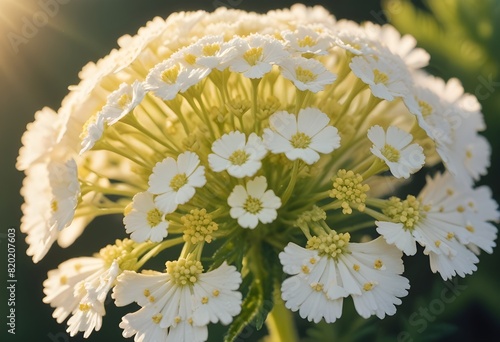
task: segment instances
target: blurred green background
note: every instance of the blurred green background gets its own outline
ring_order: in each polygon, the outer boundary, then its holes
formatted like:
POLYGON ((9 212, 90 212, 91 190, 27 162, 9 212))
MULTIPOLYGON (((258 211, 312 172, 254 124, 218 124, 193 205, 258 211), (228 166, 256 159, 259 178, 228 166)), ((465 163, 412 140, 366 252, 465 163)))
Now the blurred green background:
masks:
MULTIPOLYGON (((71 339, 65 332, 65 325, 59 325, 51 318, 52 308, 42 303, 42 283, 48 271, 70 257, 90 254, 123 233, 119 218, 95 221, 75 245, 65 250, 55 247, 39 264, 34 265, 25 253, 27 247, 19 230, 21 197, 19 193, 23 175, 14 168, 21 137, 27 123, 32 121, 34 112, 46 105, 57 109, 69 86, 78 82, 77 72, 89 61, 95 61, 115 47, 117 38, 124 34, 133 34, 153 16, 166 16, 175 11, 200 9, 211 11, 221 5, 260 12, 290 6, 296 1, 210 0, 206 1, 126 0, 87 1, 69 0, 0 0, 0 146, 2 187, 0 193, 0 309, 0 341, 82 341, 81 335, 71 339), (16 300, 16 335, 7 334, 6 246, 5 234, 10 226, 17 229, 16 300), (46 24, 32 30, 26 40, 12 44, 12 33, 19 35, 28 22, 42 19, 43 4, 50 4, 53 15, 49 16, 46 24)), ((373 0, 304 1, 308 5, 321 4, 339 18, 346 18, 358 21, 370 20, 382 24, 389 18, 404 32, 411 32, 432 55, 428 70, 446 79, 452 76, 462 78, 467 91, 477 95, 484 107, 488 129, 485 134, 493 145, 492 165, 489 175, 481 181, 492 186, 496 199, 500 198, 499 166, 500 141, 498 136, 500 100, 498 70, 500 63, 499 50, 500 2, 495 0, 437 0, 424 4, 419 1, 384 1, 383 5, 373 0)), ((473 276, 446 283, 430 272, 427 259, 421 256, 405 259, 406 273, 413 287, 394 318, 364 320, 352 314, 352 302, 346 301, 343 317, 333 325, 321 324, 313 331, 308 331, 304 320, 297 320, 301 332, 310 336, 306 341, 486 341, 500 337, 500 277, 497 269, 500 264, 500 252, 491 255, 481 254, 479 269, 473 276)), ((120 317, 127 311, 109 306, 102 331, 92 334, 88 341, 121 341, 120 317)), ((256 341, 266 333, 249 331, 240 341, 256 341)), ((220 327, 211 327, 211 341, 221 341, 220 327)))

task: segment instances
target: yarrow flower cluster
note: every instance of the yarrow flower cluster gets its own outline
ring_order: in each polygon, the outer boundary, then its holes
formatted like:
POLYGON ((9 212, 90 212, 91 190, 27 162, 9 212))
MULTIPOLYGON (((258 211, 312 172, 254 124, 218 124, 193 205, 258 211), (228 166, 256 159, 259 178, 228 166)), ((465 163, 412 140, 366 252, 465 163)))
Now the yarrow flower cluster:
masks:
MULTIPOLYGON (((139 341, 207 341, 209 323, 230 325, 225 341, 232 341, 252 322, 259 329, 267 315, 271 324, 286 324, 285 307, 310 321, 331 323, 341 317, 344 299, 351 296, 356 311, 362 317, 394 315, 411 285, 403 275, 402 255, 413 255, 420 251, 429 256, 430 269, 446 279, 475 272, 480 251, 492 253, 497 233, 498 209, 488 186, 474 187, 474 182, 487 173, 490 156, 489 142, 479 134, 485 127, 478 102, 454 79, 446 82, 423 71, 430 57, 410 36, 402 36, 391 26, 338 21, 321 7, 294 6, 289 9, 260 14, 221 8, 212 13, 201 12, 175 13, 166 19, 154 18, 134 36, 120 37, 118 48, 96 63, 89 63, 80 73, 81 82, 72 88, 57 112, 46 107, 37 113, 23 137, 16 168, 26 173, 21 192, 24 198, 22 225, 33 261, 38 263, 56 242, 64 248, 72 244, 96 216, 119 215, 123 220, 122 238, 94 255, 67 260, 47 274, 43 300, 54 308, 53 316, 60 323, 66 320, 71 337, 82 331, 85 338, 101 328, 108 294, 117 306, 138 305, 122 318, 123 336, 139 341), (427 172, 426 184, 419 193, 395 197, 395 179, 411 179, 416 172, 427 172), (164 261, 165 269, 147 270, 145 264, 165 250, 182 244, 180 255, 164 261), (441 173, 432 168, 441 163, 445 166, 441 173)), ((296 341, 293 329, 287 326, 290 335, 280 340, 296 341)), ((279 334, 281 329, 270 329, 271 334, 279 334)))

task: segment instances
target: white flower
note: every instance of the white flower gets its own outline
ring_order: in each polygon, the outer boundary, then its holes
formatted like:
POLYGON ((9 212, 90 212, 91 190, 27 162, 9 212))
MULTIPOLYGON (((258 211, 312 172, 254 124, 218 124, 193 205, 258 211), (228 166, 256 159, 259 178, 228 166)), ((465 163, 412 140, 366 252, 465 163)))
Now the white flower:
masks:
POLYGON ((206 68, 186 67, 173 58, 170 58, 156 65, 149 73, 145 82, 145 86, 147 90, 152 90, 154 94, 164 100, 171 100, 175 98, 179 92, 184 92, 193 85, 197 84, 199 81, 207 76, 210 70, 206 68))
POLYGON ((491 253, 495 243, 497 229, 487 221, 498 220, 499 216, 496 204, 491 198, 491 194, 483 188, 474 190, 467 183, 459 182, 449 173, 435 175, 434 179, 428 177, 426 185, 419 195, 418 199, 412 196, 403 201, 393 198, 385 212, 394 222, 383 222, 377 221, 377 231, 385 238, 388 243, 393 244, 409 256, 416 253, 416 241, 425 248, 423 253, 430 256, 431 268, 432 272, 439 272, 445 281, 456 275, 463 277, 477 270, 476 264, 479 260, 471 251, 477 252, 477 247, 491 253), (481 213, 481 203, 487 209, 481 213))
POLYGON ((327 11, 324 7, 317 5, 312 7, 308 7, 303 4, 298 3, 293 5, 288 9, 273 10, 268 12, 264 18, 269 18, 268 25, 275 25, 282 24, 288 27, 293 26, 291 27, 302 25, 315 24, 327 26, 333 26, 336 22, 335 17, 327 11))
POLYGON ((199 157, 195 153, 187 151, 178 156, 177 161, 173 158, 169 157, 156 164, 149 178, 149 192, 157 195, 154 200, 157 207, 166 214, 175 211, 178 205, 188 202, 195 195, 195 188, 204 186, 206 182, 205 173, 205 167, 200 165, 199 157))
POLYGON ((116 259, 109 267, 100 270, 100 274, 94 274, 94 278, 88 277, 83 283, 77 284, 74 293, 85 293, 79 302, 78 306, 73 311, 72 315, 67 322, 68 326, 66 331, 70 333, 70 336, 75 336, 79 331, 84 332, 84 338, 88 338, 93 331, 99 331, 102 325, 102 318, 105 314, 104 301, 116 278, 121 272, 116 259), (78 285, 84 288, 78 289, 78 285))
POLYGON ((100 140, 104 132, 105 128, 105 118, 98 114, 96 114, 88 120, 86 124, 84 125, 83 130, 81 136, 81 144, 80 155, 92 148, 98 140, 100 140))
POLYGON ((450 123, 447 121, 445 116, 450 114, 450 108, 443 102, 438 93, 431 90, 434 79, 427 76, 421 72, 414 74, 415 84, 413 89, 415 101, 407 103, 408 98, 405 98, 405 103, 410 112, 416 116, 420 127, 425 130, 428 136, 435 141, 438 147, 445 145, 451 141, 452 129, 450 123), (416 101, 416 106, 414 105, 416 101))
POLYGON ((491 147, 487 140, 476 132, 474 128, 474 119, 469 116, 459 120, 454 130, 453 139, 449 144, 439 146, 438 151, 441 154, 447 154, 443 160, 447 169, 459 180, 467 183, 472 184, 474 180, 478 181, 480 177, 487 174, 487 169, 490 165, 491 147))
POLYGON ((88 120, 84 126, 80 138, 82 139, 80 153, 81 154, 91 149, 102 136, 106 127, 113 125, 136 108, 143 99, 146 93, 143 83, 135 80, 132 86, 126 83, 122 83, 117 90, 108 95, 106 104, 103 107, 99 112, 88 120))
POLYGON ((416 48, 417 42, 413 36, 407 34, 403 36, 392 26, 388 24, 382 26, 368 22, 363 22, 363 28, 370 37, 376 41, 379 41, 383 44, 388 47, 391 52, 401 57, 404 61, 406 65, 413 69, 419 69, 427 66, 430 58, 430 56, 423 48, 416 48))
POLYGON ((169 225, 168 221, 164 219, 164 214, 156 207, 152 194, 148 192, 142 192, 134 195, 132 204, 131 211, 127 213, 123 220, 127 233, 131 234, 131 238, 138 243, 149 240, 153 242, 161 242, 168 234, 167 229, 169 225))
POLYGON ((192 58, 192 62, 188 64, 195 64, 203 66, 209 69, 216 69, 221 70, 225 69, 227 65, 235 56, 238 52, 236 46, 232 41, 225 43, 222 34, 217 36, 206 36, 198 40, 193 44, 187 47, 183 52, 185 56, 187 55, 192 58))
POLYGON ((268 128, 264 130, 264 142, 268 149, 274 154, 285 153, 286 157, 291 160, 301 159, 306 163, 310 165, 318 161, 320 157, 319 153, 325 154, 330 153, 340 146, 340 137, 336 128, 327 124, 330 120, 327 115, 315 108, 301 109, 297 117, 285 111, 275 113, 269 118, 271 130, 268 128))
POLYGON ((379 41, 373 39, 364 27, 362 27, 357 23, 353 21, 343 19, 337 23, 334 28, 334 34, 335 44, 341 48, 355 55, 373 55, 381 45, 379 41))
POLYGON ((244 76, 250 78, 261 78, 272 69, 272 65, 279 62, 289 54, 284 49, 283 43, 269 36, 265 36, 254 34, 244 39, 242 38, 234 38, 231 42, 237 47, 238 53, 229 63, 229 69, 234 72, 238 72, 243 73, 244 76))
POLYGON ((152 340, 193 341, 205 341, 207 337, 207 324, 220 322, 225 325, 229 324, 235 315, 239 314, 241 307, 241 294, 237 290, 241 282, 241 276, 234 266, 228 266, 225 262, 215 270, 202 274, 203 269, 200 262, 189 259, 181 259, 173 262, 167 262, 167 273, 142 274, 126 271, 118 278, 118 285, 114 288, 112 296, 117 306, 124 306, 136 301, 142 307, 139 311, 125 315, 120 325, 126 338, 135 335, 135 341, 152 340))
POLYGON ((67 227, 73 219, 80 192, 80 186, 77 171, 77 165, 74 159, 70 159, 65 163, 52 162, 48 164, 49 180, 53 197, 51 203, 52 214, 49 220, 49 224, 54 226, 59 231, 67 227))
POLYGON ((19 151, 19 155, 17 159, 16 168, 21 171, 25 170, 33 164, 48 158, 55 144, 57 143, 59 130, 61 125, 61 116, 48 107, 44 107, 43 109, 35 113, 35 121, 27 125, 27 129, 21 139, 23 145, 19 151))
POLYGON ((109 265, 102 258, 94 257, 81 257, 68 260, 59 265, 58 269, 49 271, 47 280, 43 283, 45 296, 42 300, 55 308, 53 316, 60 323, 63 321, 71 314, 68 324, 68 331, 72 337, 80 331, 84 331, 84 338, 86 338, 95 330, 100 330, 102 323, 102 318, 105 314, 104 304, 107 294, 113 285, 116 278, 121 271, 116 260, 109 265))
POLYGON ((357 56, 352 59, 349 65, 353 73, 365 83, 369 86, 372 93, 376 97, 391 101, 396 97, 409 97, 411 93, 408 88, 407 84, 411 79, 407 67, 399 56, 395 56, 388 51, 383 51, 377 59, 372 56, 357 56))
POLYGON ((313 26, 299 26, 296 31, 293 32, 289 31, 282 34, 288 45, 291 51, 296 53, 303 54, 308 53, 318 55, 327 55, 332 42, 332 40, 327 34, 323 34, 315 30, 313 26))
POLYGON ((390 169, 391 173, 397 178, 409 178, 410 175, 421 169, 425 162, 425 157, 423 153, 423 148, 417 144, 410 144, 413 139, 412 135, 394 126, 390 126, 385 133, 382 127, 375 125, 370 128, 367 134, 370 141, 374 144, 370 149, 373 154, 384 161, 390 169))
POLYGON ((324 319, 328 323, 334 323, 342 314, 343 298, 352 296, 356 310, 362 317, 367 318, 372 315, 383 318, 387 315, 393 315, 396 311, 396 305, 402 304, 399 297, 407 296, 409 285, 408 280, 400 275, 403 271, 402 254, 398 249, 387 245, 383 239, 379 238, 367 243, 349 243, 349 234, 338 234, 334 231, 328 236, 313 237, 308 243, 308 250, 290 242, 279 256, 285 273, 293 275, 282 283, 281 291, 286 307, 294 311, 299 311, 300 316, 316 323, 324 319), (316 240, 316 244, 310 242, 316 240))
POLYGON ((22 232, 27 234, 26 241, 29 245, 27 254, 33 257, 35 263, 42 259, 56 240, 60 231, 70 225, 73 219, 80 192, 76 162, 72 159, 64 163, 53 161, 47 164, 41 163, 32 165, 27 171, 21 191, 25 201, 22 207, 23 215, 20 228, 22 232))
POLYGON ((302 91, 309 90, 312 92, 316 93, 323 90, 327 85, 331 84, 335 81, 336 76, 326 69, 322 63, 316 60, 302 57, 292 57, 283 59, 279 64, 281 68, 283 77, 292 81, 297 88, 302 91))
POLYGON ((80 257, 67 260, 59 265, 57 269, 48 271, 48 277, 43 283, 44 288, 43 291, 45 295, 43 302, 48 304, 55 309, 52 315, 59 323, 63 322, 77 307, 82 297, 74 297, 75 287, 86 279, 100 273, 105 266, 104 260, 99 258, 89 257, 80 257))
POLYGON ((463 203, 467 203, 464 214, 465 218, 465 229, 460 229, 457 233, 457 238, 476 254, 479 254, 479 248, 490 254, 493 253, 493 249, 496 245, 496 241, 498 231, 495 225, 487 221, 498 223, 500 218, 500 213, 498 210, 498 205, 492 197, 491 189, 485 186, 483 186, 469 190, 464 197, 463 203))
POLYGON ((146 93, 143 83, 135 80, 132 86, 126 83, 122 83, 117 90, 113 92, 108 96, 106 104, 98 115, 103 117, 108 125, 113 125, 139 105, 146 93))
POLYGON ((254 229, 258 225, 259 221, 264 224, 273 222, 277 217, 277 209, 281 206, 281 202, 280 198, 276 196, 273 190, 267 190, 267 179, 263 176, 259 176, 247 182, 246 187, 239 185, 235 186, 228 198, 227 202, 231 208, 230 213, 231 217, 238 220, 238 223, 241 227, 254 229))
POLYGON ((212 151, 215 153, 209 154, 208 159, 211 169, 218 173, 225 170, 232 176, 238 178, 242 178, 248 176, 253 176, 262 166, 261 160, 268 153, 261 139, 255 133, 251 133, 247 143, 245 134, 237 131, 232 131, 224 135, 212 144, 212 151))
POLYGON ((477 180, 481 175, 485 174, 489 163, 490 148, 485 140, 477 135, 477 131, 485 128, 480 108, 474 96, 463 93, 463 89, 457 80, 452 79, 445 83, 442 79, 427 74, 423 72, 414 73, 415 88, 415 98, 418 105, 417 107, 405 103, 412 114, 416 115, 419 124, 436 144, 436 150, 445 165, 447 170, 462 181, 472 184, 473 179, 477 180))
POLYGON ((476 181, 480 179, 480 177, 487 174, 487 169, 490 165, 491 153, 491 147, 487 139, 480 135, 476 134, 470 141, 462 140, 467 144, 463 151, 465 155, 465 167, 469 175, 476 181))

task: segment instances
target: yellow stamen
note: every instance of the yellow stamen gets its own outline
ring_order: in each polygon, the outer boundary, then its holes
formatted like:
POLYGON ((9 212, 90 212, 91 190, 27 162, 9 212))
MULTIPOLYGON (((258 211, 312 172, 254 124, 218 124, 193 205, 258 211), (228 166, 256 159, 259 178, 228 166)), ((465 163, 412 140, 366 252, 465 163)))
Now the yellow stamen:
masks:
POLYGON ((243 57, 248 64, 252 66, 256 65, 256 64, 260 59, 262 55, 263 49, 262 47, 253 47, 246 51, 243 55, 243 57))
POLYGON ((302 132, 298 132, 292 136, 290 142, 293 148, 303 149, 308 148, 311 142, 311 138, 309 136, 302 132))
POLYGON ((381 83, 385 85, 388 82, 389 78, 387 74, 377 69, 375 69, 373 70, 374 76, 374 83, 378 84, 381 83))
POLYGON ((186 184, 188 179, 185 173, 179 173, 181 174, 176 174, 171 180, 169 186, 175 191, 177 191, 186 184))
POLYGON ((308 83, 313 81, 316 80, 317 76, 311 70, 305 69, 299 66, 298 66, 295 71, 296 72, 296 76, 299 81, 303 83, 308 83))

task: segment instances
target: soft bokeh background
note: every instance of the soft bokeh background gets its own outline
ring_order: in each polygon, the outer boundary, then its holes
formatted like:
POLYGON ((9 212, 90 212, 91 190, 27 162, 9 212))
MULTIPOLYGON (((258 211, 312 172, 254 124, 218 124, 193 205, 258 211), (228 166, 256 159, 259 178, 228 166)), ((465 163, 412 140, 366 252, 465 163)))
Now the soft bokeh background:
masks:
MULTIPOLYGON (((117 38, 124 34, 133 34, 153 16, 167 16, 173 11, 202 9, 210 11, 221 5, 260 12, 292 5, 296 1, 210 0, 205 1, 129 0, 0 0, 0 183, 0 288, 0 341, 82 341, 81 335, 71 339, 65 332, 65 326, 57 324, 51 317, 52 308, 42 303, 42 284, 48 270, 56 268, 59 263, 73 256, 89 255, 118 236, 123 236, 120 219, 96 221, 73 246, 65 251, 55 246, 39 264, 34 265, 25 253, 27 247, 19 230, 21 198, 19 192, 23 176, 14 167, 21 136, 27 123, 32 121, 34 112, 46 105, 57 109, 69 86, 78 82, 77 72, 89 61, 95 61, 115 47, 117 38), (8 313, 6 294, 6 230, 15 226, 17 233, 16 336, 7 334, 6 317, 8 313), (36 20, 43 24, 43 4, 50 4, 47 24, 32 28, 27 27, 36 20), (24 29, 25 38, 12 45, 13 33, 21 37, 24 29)), ((306 5, 322 4, 339 18, 347 18, 359 21, 367 20, 383 23, 389 16, 402 30, 416 34, 433 56, 429 70, 442 77, 458 76, 464 80, 466 89, 481 98, 489 130, 485 133, 492 143, 494 151, 490 173, 482 182, 491 185, 498 200, 500 191, 498 178, 500 145, 498 135, 500 114, 498 69, 500 62, 498 55, 500 4, 497 0, 440 0, 441 10, 419 12, 397 1, 384 1, 384 11, 378 1, 370 0, 305 1, 306 5), (478 50, 486 53, 486 59, 477 56, 478 50), (489 40, 484 37, 490 31, 489 40)), ((343 318, 333 325, 321 324, 313 331, 308 331, 309 341, 357 341, 373 340, 384 341, 484 341, 500 337, 500 277, 497 270, 500 263, 500 252, 493 255, 482 254, 478 272, 467 278, 445 283, 437 276, 430 273, 427 258, 416 257, 405 260, 406 274, 412 285, 410 296, 405 298, 396 316, 380 321, 376 319, 364 320, 352 314, 352 303, 347 300, 343 318)), ((118 324, 125 310, 109 307, 102 330, 93 334, 87 341, 119 341, 122 334, 118 324)), ((261 331, 242 336, 241 341, 256 341, 266 332, 261 331)), ((211 341, 222 341, 220 327, 211 327, 211 341)), ((302 334, 306 336, 306 323, 297 319, 302 334)), ((421 1, 412 1, 415 6, 423 8, 421 1)))

